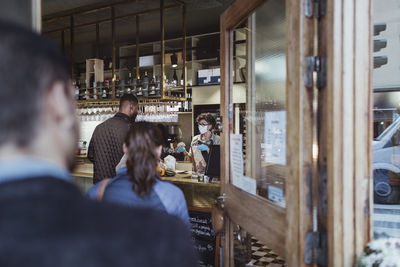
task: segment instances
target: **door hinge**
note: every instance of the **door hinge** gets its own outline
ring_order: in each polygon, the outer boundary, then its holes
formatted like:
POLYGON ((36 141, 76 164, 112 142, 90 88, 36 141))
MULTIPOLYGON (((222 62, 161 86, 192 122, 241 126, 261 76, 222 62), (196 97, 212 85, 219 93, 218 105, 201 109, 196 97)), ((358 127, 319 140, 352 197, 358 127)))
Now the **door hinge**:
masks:
POLYGON ((308 18, 315 18, 319 19, 325 15, 326 13, 326 0, 306 0, 305 3, 305 16, 308 18))
POLYGON ((314 232, 308 232, 305 237, 305 247, 304 260, 306 264, 317 264, 317 266, 326 266, 326 242, 325 235, 320 232, 312 231, 314 232))
POLYGON ((304 79, 305 87, 308 88, 312 88, 314 82, 313 75, 315 71, 317 75, 316 86, 319 89, 324 88, 326 85, 326 57, 324 56, 307 56, 306 59, 305 63, 306 67, 304 79))

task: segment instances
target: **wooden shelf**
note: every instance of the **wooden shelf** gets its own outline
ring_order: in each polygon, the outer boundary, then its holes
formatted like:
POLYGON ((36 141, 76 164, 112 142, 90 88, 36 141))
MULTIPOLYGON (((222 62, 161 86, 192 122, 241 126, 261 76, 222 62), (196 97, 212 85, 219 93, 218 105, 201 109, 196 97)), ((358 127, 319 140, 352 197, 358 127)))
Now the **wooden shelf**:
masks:
POLYGON ((218 58, 216 56, 215 58, 204 59, 194 60, 191 61, 201 63, 204 62, 211 62, 215 61, 218 62, 218 58))

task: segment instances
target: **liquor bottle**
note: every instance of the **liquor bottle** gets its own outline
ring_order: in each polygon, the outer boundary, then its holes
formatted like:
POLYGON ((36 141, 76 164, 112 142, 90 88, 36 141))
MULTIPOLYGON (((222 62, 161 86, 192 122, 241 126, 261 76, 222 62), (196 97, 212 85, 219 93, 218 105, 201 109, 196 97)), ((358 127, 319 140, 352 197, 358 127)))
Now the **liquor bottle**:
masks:
POLYGON ((132 91, 132 82, 133 84, 132 79, 132 77, 131 72, 129 72, 128 77, 129 77, 128 79, 128 83, 126 89, 126 93, 130 94, 132 91))
POLYGON ((120 81, 113 81, 113 83, 115 90, 115 96, 116 98, 120 98, 119 82, 120 81))
POLYGON ((149 86, 149 77, 147 75, 147 71, 145 71, 145 73, 142 79, 143 87, 143 94, 145 97, 149 97, 148 96, 149 90, 148 92, 149 86))
POLYGON ((155 96, 156 94, 155 78, 153 77, 150 82, 150 89, 149 96, 155 96))
POLYGON ((86 100, 87 98, 86 99, 87 94, 86 87, 86 83, 82 83, 81 85, 80 83, 80 87, 79 100, 86 100))
POLYGON ((73 84, 75 88, 75 98, 76 100, 80 100, 79 91, 79 80, 76 80, 73 84))
POLYGON ((180 84, 182 86, 184 86, 184 73, 182 69, 182 72, 180 84))
POLYGON ((176 69, 174 69, 173 80, 173 84, 176 86, 178 82, 178 77, 177 76, 176 69))
POLYGON ((192 98, 191 93, 188 93, 188 99, 187 97, 188 105, 188 112, 191 112, 192 110, 192 98))
POLYGON ((108 88, 108 86, 106 82, 103 82, 102 85, 102 96, 101 94, 102 99, 104 99, 108 98, 107 94, 108 88))

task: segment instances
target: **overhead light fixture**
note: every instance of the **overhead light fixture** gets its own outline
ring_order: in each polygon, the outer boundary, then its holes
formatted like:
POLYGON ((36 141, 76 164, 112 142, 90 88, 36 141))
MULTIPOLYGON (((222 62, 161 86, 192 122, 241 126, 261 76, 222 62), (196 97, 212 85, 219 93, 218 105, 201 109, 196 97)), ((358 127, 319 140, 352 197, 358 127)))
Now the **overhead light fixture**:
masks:
POLYGON ((177 61, 178 63, 177 56, 174 52, 171 56, 171 63, 173 68, 176 68, 178 66, 177 61))

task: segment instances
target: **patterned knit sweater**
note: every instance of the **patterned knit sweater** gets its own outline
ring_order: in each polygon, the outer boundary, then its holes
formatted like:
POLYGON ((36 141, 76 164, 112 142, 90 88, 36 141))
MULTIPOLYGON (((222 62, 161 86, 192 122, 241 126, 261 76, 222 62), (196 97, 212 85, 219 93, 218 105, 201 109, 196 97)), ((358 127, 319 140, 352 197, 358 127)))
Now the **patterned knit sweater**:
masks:
POLYGON ((122 113, 117 113, 115 116, 98 125, 95 129, 90 142, 88 152, 88 159, 94 163, 94 173, 93 182, 96 183, 105 178, 111 178, 116 175, 115 168, 123 156, 123 151, 122 146, 126 135, 131 125, 130 117, 122 113))

